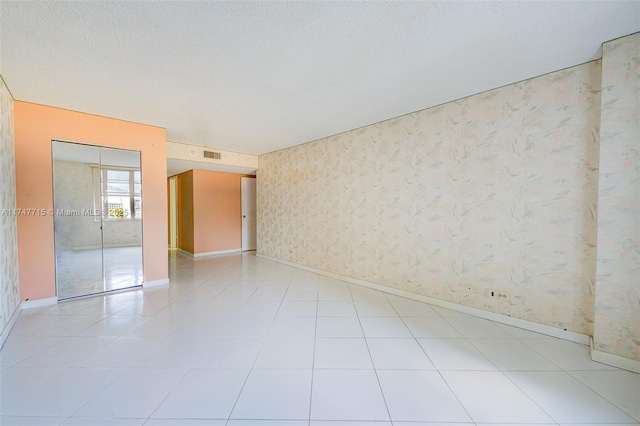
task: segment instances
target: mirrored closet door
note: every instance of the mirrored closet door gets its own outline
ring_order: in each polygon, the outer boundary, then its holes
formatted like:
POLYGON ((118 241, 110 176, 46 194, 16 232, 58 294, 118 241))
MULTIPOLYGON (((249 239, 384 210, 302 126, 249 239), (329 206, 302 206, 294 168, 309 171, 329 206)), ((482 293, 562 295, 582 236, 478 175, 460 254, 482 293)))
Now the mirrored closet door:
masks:
POLYGON ((141 286, 143 281, 142 248, 142 192, 140 160, 140 152, 57 141, 52 141, 54 217, 57 298, 61 300, 141 286))

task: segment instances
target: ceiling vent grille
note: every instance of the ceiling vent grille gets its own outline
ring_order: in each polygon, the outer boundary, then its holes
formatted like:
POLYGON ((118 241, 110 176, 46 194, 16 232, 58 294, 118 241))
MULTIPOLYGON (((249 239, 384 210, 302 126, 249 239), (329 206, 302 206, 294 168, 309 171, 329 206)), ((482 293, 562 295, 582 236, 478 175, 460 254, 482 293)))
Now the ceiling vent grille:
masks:
POLYGON ((208 151, 204 151, 204 157, 207 158, 219 160, 221 159, 221 153, 217 152, 208 151))

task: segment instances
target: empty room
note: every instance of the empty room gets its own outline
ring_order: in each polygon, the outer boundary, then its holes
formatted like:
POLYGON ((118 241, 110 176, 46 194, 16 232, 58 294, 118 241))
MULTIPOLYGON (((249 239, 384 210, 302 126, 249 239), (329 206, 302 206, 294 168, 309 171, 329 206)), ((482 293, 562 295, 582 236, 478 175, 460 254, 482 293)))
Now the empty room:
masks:
POLYGON ((640 1, 0 1, 0 426, 355 426, 640 425, 640 1))

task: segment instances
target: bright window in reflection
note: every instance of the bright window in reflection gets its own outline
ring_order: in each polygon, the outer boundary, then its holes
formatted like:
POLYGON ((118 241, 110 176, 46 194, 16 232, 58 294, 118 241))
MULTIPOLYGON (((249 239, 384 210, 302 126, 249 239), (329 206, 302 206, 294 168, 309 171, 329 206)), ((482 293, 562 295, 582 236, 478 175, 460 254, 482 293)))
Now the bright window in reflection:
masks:
POLYGON ((106 213, 105 216, 108 220, 114 220, 139 219, 142 217, 141 174, 139 170, 118 169, 102 169, 102 184, 103 208, 106 213))

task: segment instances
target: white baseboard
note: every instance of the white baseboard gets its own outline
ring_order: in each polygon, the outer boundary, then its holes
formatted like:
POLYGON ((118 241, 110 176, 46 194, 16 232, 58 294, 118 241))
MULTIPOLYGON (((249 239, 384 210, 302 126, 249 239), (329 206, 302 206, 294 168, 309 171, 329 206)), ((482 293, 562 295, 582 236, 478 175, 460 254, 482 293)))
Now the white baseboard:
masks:
POLYGON ((207 252, 199 253, 195 254, 179 248, 177 250, 182 253, 192 257, 195 258, 225 254, 242 252, 240 248, 236 249, 223 250, 207 252))
POLYGON ((257 253, 256 256, 297 268, 354 284, 381 291, 387 293, 467 314, 542 334, 585 345, 589 345, 590 336, 549 326, 507 316, 434 298, 405 291, 326 271, 262 254, 257 253))
POLYGON ((193 255, 194 258, 198 258, 208 256, 219 255, 223 254, 236 253, 241 252, 240 248, 236 249, 234 249, 215 251, 210 252, 198 253, 193 255))
POLYGON ((21 306, 19 303, 14 310, 8 322, 3 329, 0 334, 0 349, 2 349, 3 345, 8 337, 19 316, 21 310, 21 306))
POLYGON ((619 368, 637 373, 640 373, 640 361, 627 358, 605 352, 595 349, 594 344, 593 338, 591 338, 590 341, 591 359, 596 362, 598 362, 619 368))
POLYGON ((162 278, 164 279, 160 279, 148 281, 143 281, 143 289, 146 288, 156 287, 165 286, 169 284, 170 282, 169 278, 162 278))
POLYGON ((58 301, 57 297, 50 297, 46 298, 30 300, 28 299, 22 302, 22 309, 24 310, 38 308, 57 304, 58 301))

